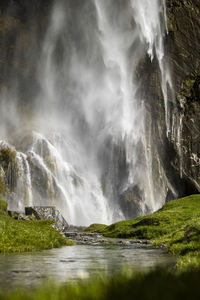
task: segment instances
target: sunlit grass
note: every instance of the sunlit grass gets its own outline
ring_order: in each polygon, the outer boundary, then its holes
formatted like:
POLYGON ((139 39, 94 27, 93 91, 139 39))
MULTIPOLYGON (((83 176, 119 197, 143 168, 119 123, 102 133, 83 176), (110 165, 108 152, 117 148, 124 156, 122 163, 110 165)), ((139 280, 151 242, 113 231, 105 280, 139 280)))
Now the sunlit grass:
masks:
POLYGON ((150 239, 153 245, 161 246, 162 245, 168 247, 170 253, 178 256, 178 268, 191 267, 200 267, 200 195, 193 195, 187 197, 172 201, 168 203, 160 210, 150 215, 126 221, 122 221, 108 226, 98 224, 94 224, 86 230, 90 232, 99 232, 108 237, 131 238, 146 239, 150 239))
POLYGON ((51 226, 52 221, 22 221, 16 220, 8 216, 6 212, 7 205, 4 201, 0 201, 0 254, 9 253, 15 253, 41 250, 55 248, 67 245, 72 245, 73 243, 62 236, 51 226))

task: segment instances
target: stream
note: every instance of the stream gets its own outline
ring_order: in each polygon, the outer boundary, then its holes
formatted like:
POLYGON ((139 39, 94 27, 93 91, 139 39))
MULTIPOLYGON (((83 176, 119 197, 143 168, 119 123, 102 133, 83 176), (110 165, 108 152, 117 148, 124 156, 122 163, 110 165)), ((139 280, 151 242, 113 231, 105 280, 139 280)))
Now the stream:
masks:
POLYGON ((31 287, 41 283, 44 280, 52 279, 58 282, 77 282, 80 278, 95 277, 99 275, 102 272, 109 275, 112 272, 119 271, 127 266, 132 269, 141 269, 148 270, 156 266, 169 266, 175 264, 175 259, 166 253, 166 250, 153 248, 148 245, 136 243, 122 242, 114 238, 113 243, 91 244, 88 243, 48 250, 32 253, 5 255, 0 256, 0 288, 9 289, 21 285, 27 287, 31 287))

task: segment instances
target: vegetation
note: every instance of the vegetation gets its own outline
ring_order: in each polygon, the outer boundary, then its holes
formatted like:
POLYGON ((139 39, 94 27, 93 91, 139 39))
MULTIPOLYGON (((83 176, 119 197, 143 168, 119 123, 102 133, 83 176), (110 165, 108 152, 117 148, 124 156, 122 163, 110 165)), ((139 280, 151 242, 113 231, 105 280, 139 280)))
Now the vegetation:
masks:
POLYGON ((87 228, 86 228, 85 232, 99 233, 104 231, 107 227, 106 225, 102 224, 93 224, 91 225, 87 228))
POLYGON ((4 170, 7 176, 8 169, 10 164, 12 164, 14 168, 17 168, 16 153, 16 151, 11 148, 5 147, 6 148, 1 148, 0 151, 0 164, 4 170))
POLYGON ((60 235, 51 225, 54 222, 50 221, 20 221, 15 219, 8 216, 6 211, 7 209, 7 205, 5 201, 0 201, 0 253, 11 253, 33 251, 55 248, 67 245, 72 245, 73 243, 60 235))
POLYGON ((121 274, 117 274, 110 277, 101 276, 100 278, 88 281, 81 281, 77 284, 70 285, 64 284, 59 286, 51 283, 44 284, 34 290, 18 289, 12 292, 6 293, 0 293, 0 300, 17 300, 21 299, 28 300, 77 300, 113 300, 121 299, 132 300, 137 299, 148 300, 155 299, 169 300, 199 299, 199 285, 200 271, 190 271, 186 273, 177 273, 164 270, 155 270, 147 273, 138 273, 132 274, 128 272, 121 274))
POLYGON ((2 197, 6 197, 6 196, 8 192, 8 188, 5 183, 4 179, 2 177, 0 173, 0 194, 2 197))
POLYGON ((153 245, 159 246, 163 245, 167 247, 170 253, 178 256, 178 268, 193 267, 200 267, 200 195, 193 195, 181 199, 175 200, 166 204, 162 209, 150 215, 127 221, 122 221, 109 226, 94 224, 87 229, 88 232, 97 232, 97 231, 107 237, 131 238, 146 239, 150 239, 153 245))
POLYGON ((0 215, 4 215, 7 214, 7 203, 5 201, 1 200, 0 201, 0 215))
MULTIPOLYGON (((150 239, 154 245, 163 245, 167 246, 170 252, 179 256, 178 261, 179 269, 175 270, 163 269, 159 269, 148 272, 139 272, 127 270, 120 274, 114 274, 108 277, 103 275, 95 279, 82 280, 77 284, 64 284, 60 285, 53 283, 45 283, 33 289, 19 288, 8 292, 0 291, 0 300, 17 300, 21 299, 34 300, 45 300, 49 299, 60 300, 87 300, 94 299, 98 300, 127 299, 155 299, 172 300, 197 298, 199 294, 200 260, 200 195, 194 195, 167 203, 162 209, 150 215, 137 218, 133 220, 119 222, 109 226, 98 224, 93 224, 86 231, 93 232, 100 232, 109 237, 150 239), (183 271, 185 266, 187 272, 183 271)), ((26 251, 40 249, 48 248, 49 244, 53 247, 59 246, 58 239, 62 239, 62 244, 65 239, 52 229, 49 221, 17 221, 7 216, 6 211, 7 208, 5 202, 0 201, 0 250, 2 253, 3 245, 10 252, 26 251), (20 249, 24 247, 27 249, 20 249)))
POLYGON ((185 79, 183 83, 182 88, 180 92, 180 94, 182 97, 186 97, 187 101, 197 101, 199 100, 200 92, 200 69, 197 69, 188 75, 185 79))
POLYGON ((10 187, 12 190, 16 184, 16 178, 18 174, 18 165, 16 157, 16 152, 14 149, 7 147, 5 147, 0 149, 0 196, 2 197, 6 197, 7 193, 8 195, 9 190, 8 186, 6 184, 5 179, 3 175, 3 172, 8 182, 9 174, 9 168, 11 173, 12 171, 12 185, 9 181, 10 187))

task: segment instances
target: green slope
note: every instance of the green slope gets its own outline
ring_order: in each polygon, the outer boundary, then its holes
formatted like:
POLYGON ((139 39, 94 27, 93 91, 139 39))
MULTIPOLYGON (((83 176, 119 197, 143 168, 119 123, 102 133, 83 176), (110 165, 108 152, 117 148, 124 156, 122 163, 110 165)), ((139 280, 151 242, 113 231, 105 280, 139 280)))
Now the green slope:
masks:
POLYGON ((0 253, 13 253, 18 252, 37 251, 39 250, 55 248, 67 245, 72 245, 73 243, 60 235, 51 225, 54 222, 50 221, 19 221, 12 218, 7 215, 6 211, 7 205, 4 201, 0 201, 0 253))
POLYGON ((98 232, 107 237, 134 238, 145 239, 150 239, 153 245, 164 245, 168 248, 170 253, 178 256, 178 267, 190 266, 200 266, 200 195, 192 195, 187 197, 175 200, 168 203, 161 209, 153 214, 131 220, 118 222, 109 226, 97 224, 93 224, 86 230, 90 232, 98 232))

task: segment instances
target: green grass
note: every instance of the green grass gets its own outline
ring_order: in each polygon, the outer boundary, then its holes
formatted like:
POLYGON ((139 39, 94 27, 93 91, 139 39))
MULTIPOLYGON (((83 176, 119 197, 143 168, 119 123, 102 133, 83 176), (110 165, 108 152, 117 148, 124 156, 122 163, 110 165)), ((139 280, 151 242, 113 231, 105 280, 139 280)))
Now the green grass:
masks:
MULTIPOLYGON (((18 300, 22 299, 27 300, 104 300, 123 299, 130 300, 138 299, 147 300, 157 299, 168 300, 178 300, 199 299, 200 259, 200 195, 194 195, 186 198, 176 200, 167 204, 160 210, 151 215, 137 218, 133 220, 119 222, 109 226, 98 224, 91 225, 87 230, 89 232, 99 232, 109 237, 151 239, 152 243, 156 245, 163 244, 168 247, 169 251, 178 256, 178 262, 179 270, 159 269, 146 272, 135 272, 128 270, 120 274, 114 274, 111 276, 99 276, 99 278, 81 281, 76 284, 67 284, 45 283, 33 289, 19 288, 13 291, 6 292, 0 290, 0 300, 18 300)), ((1 213, 0 220, 4 217, 7 218, 5 204, 0 202, 1 213)), ((28 224, 40 227, 42 223, 44 227, 49 226, 43 221, 41 224, 36 222, 23 222, 24 226, 28 224)), ((20 225, 20 221, 11 220, 20 225)))
POLYGON ((60 235, 51 225, 54 222, 50 221, 22 221, 16 220, 8 216, 6 212, 7 208, 6 202, 0 201, 0 254, 15 253, 41 250, 55 248, 67 245, 72 245, 73 243, 60 235))
POLYGON ((150 239, 153 245, 157 245, 158 246, 163 245, 168 248, 170 253, 178 256, 178 268, 191 267, 200 267, 200 195, 193 195, 187 197, 175 200, 168 203, 160 210, 150 215, 126 221, 122 221, 108 226, 97 224, 92 225, 85 231, 92 232, 98 232, 107 237, 131 238, 146 239, 150 239))
POLYGON ((0 212, 1 216, 2 214, 6 215, 7 213, 7 203, 5 201, 1 200, 0 201, 0 212))
POLYGON ((93 224, 91 225, 87 228, 86 228, 85 232, 97 233, 102 232, 107 228, 107 226, 103 224, 93 224))
POLYGON ((140 299, 145 300, 178 300, 199 299, 199 285, 200 271, 193 271, 178 273, 167 270, 155 270, 147 273, 137 273, 133 274, 127 271, 127 272, 120 274, 115 274, 110 277, 101 276, 100 278, 87 281, 81 281, 77 284, 67 285, 68 284, 57 285, 53 283, 49 283, 43 284, 35 289, 18 289, 14 291, 6 293, 4 292, 0 292, 0 300, 21 300, 19 299, 28 300, 118 300, 116 299, 136 300, 140 299))

